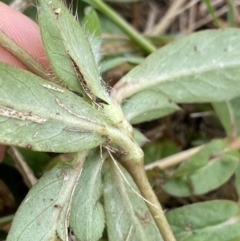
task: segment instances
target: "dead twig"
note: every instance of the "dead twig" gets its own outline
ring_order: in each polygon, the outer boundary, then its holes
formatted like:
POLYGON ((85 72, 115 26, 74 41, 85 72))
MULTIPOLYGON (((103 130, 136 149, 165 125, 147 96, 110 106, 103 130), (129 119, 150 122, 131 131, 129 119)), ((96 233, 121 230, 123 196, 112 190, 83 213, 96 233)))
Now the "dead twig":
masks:
MULTIPOLYGON (((205 145, 201 145, 201 146, 196 147, 173 155, 166 158, 164 158, 153 163, 149 164, 145 166, 145 170, 150 170, 155 168, 166 169, 172 166, 178 165, 191 157, 200 151, 205 145)), ((238 150, 240 149, 240 136, 229 143, 228 146, 229 149, 238 150)))
POLYGON ((16 167, 21 174, 24 180, 24 181, 28 188, 31 188, 37 181, 37 180, 32 171, 25 161, 23 157, 16 147, 12 147, 12 146, 8 148, 8 152, 9 154, 13 159, 15 161, 16 167))
POLYGON ((171 5, 168 10, 164 16, 154 28, 150 34, 157 35, 164 33, 170 25, 177 15, 176 16, 176 12, 178 12, 179 8, 184 4, 186 0, 179 0, 177 1, 173 1, 171 5))

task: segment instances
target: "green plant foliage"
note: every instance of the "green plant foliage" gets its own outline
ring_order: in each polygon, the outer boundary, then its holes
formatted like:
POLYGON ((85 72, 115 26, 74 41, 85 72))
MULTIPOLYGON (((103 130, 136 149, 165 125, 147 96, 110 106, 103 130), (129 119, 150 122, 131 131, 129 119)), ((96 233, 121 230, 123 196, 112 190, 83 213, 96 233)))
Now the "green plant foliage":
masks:
MULTIPOLYGON (((56 0, 52 0, 49 5, 49 0, 40 0, 40 6, 44 6, 43 12, 45 8, 47 8, 52 11, 47 15, 51 16, 52 21, 55 23, 60 30, 61 37, 65 50, 69 56, 69 58, 74 62, 75 70, 78 76, 80 81, 83 81, 82 85, 86 92, 90 98, 92 92, 95 96, 107 101, 109 99, 104 87, 103 86, 98 67, 96 59, 93 52, 94 50, 90 44, 88 37, 85 31, 80 27, 79 23, 65 7, 60 1, 56 0)), ((43 26, 44 29, 47 26, 43 26)), ((52 61, 56 61, 53 58, 52 61)), ((94 96, 91 97, 94 98, 94 96)))
POLYGON ((124 112, 126 116, 130 115, 135 118, 134 108, 136 105, 135 99, 141 94, 142 98, 148 97, 150 90, 157 96, 158 95, 157 103, 166 103, 158 107, 158 116, 151 109, 153 106, 149 105, 149 112, 147 112, 144 103, 141 111, 140 107, 136 108, 136 114, 145 121, 154 119, 162 115, 162 111, 166 109, 170 112, 174 110, 169 109, 169 103, 187 103, 224 101, 239 96, 240 83, 238 77, 240 73, 239 65, 240 63, 240 51, 238 51, 240 32, 238 29, 225 29, 221 30, 211 30, 195 33, 160 49, 149 56, 138 66, 133 69, 120 80, 114 87, 117 93, 116 98, 120 101, 127 99, 128 108, 124 107, 124 101, 123 104, 124 112))
POLYGON ((83 171, 80 178, 79 183, 77 184, 72 203, 72 210, 70 217, 70 226, 73 231, 74 235, 80 240, 85 240, 98 241, 102 236, 103 231, 105 224, 104 211, 102 205, 99 201, 100 196, 102 192, 102 183, 101 176, 102 160, 100 160, 100 153, 96 151, 92 151, 90 155, 87 158, 85 163, 83 167, 83 171))
POLYGON ((91 7, 87 7, 84 12, 85 14, 83 21, 83 25, 87 31, 95 37, 99 37, 100 39, 102 31, 101 30, 101 23, 98 16, 97 12, 91 7))
POLYGON ((94 108, 79 97, 73 93, 54 84, 50 84, 39 77, 29 72, 0 63, 0 69, 1 73, 0 78, 0 107, 1 113, 0 118, 1 126, 0 139, 2 143, 16 145, 40 151, 63 152, 70 152, 79 151, 94 147, 105 142, 105 138, 101 134, 97 134, 97 130, 101 130, 104 125, 104 120, 99 116, 94 108))
POLYGON ((146 91, 137 93, 131 98, 124 101, 122 106, 124 115, 130 123, 135 124, 141 123, 149 120, 150 119, 157 119, 157 118, 165 116, 177 110, 179 110, 179 107, 174 103, 167 98, 168 97, 162 96, 161 95, 161 98, 159 93, 154 91, 155 90, 148 90, 146 91))
POLYGON ((7 241, 23 241, 35 239, 36 240, 68 240, 68 227, 72 198, 78 180, 81 174, 81 171, 87 152, 84 152, 78 155, 75 160, 75 164, 61 163, 54 167, 47 175, 43 176, 40 180, 30 191, 21 205, 14 219, 11 230, 7 238, 7 241))
POLYGON ((181 208, 176 209, 167 213, 167 217, 169 222, 178 241, 238 241, 240 236, 240 221, 239 217, 240 213, 239 205, 233 202, 229 201, 222 201, 210 201, 191 205, 187 205, 181 208))
POLYGON ((104 164, 104 201, 106 216, 106 222, 108 234, 109 241, 120 241, 124 240, 139 241, 144 241, 148 240, 155 241, 161 241, 162 238, 158 231, 151 215, 144 201, 138 196, 133 192, 132 188, 138 193, 140 193, 136 185, 133 181, 126 170, 118 164, 121 170, 122 174, 120 173, 118 169, 111 160, 106 160, 104 164), (125 175, 126 180, 124 180, 122 175, 125 175), (131 185, 131 189, 127 183, 127 182, 131 185))
MULTIPOLYGON (((168 45, 154 52, 147 59, 126 56, 113 59, 106 58, 107 62, 99 68, 101 24, 105 30, 104 17, 106 16, 113 22, 146 53, 152 53, 156 47, 136 31, 106 4, 100 0, 84 0, 93 5, 85 9, 82 27, 60 0, 39 0, 39 20, 43 43, 51 65, 51 70, 46 70, 32 58, 1 30, 0 39, 5 47, 36 74, 0 63, 0 143, 28 148, 35 151, 69 153, 70 161, 59 162, 60 157, 51 160, 46 168, 51 168, 29 192, 15 216, 7 241, 71 241, 77 239, 83 241, 97 241, 107 237, 108 241, 175 241, 172 229, 178 241, 238 241, 240 236, 239 215, 239 208, 237 204, 227 201, 217 201, 191 205, 171 211, 167 214, 172 230, 169 225, 147 178, 144 168, 143 151, 140 147, 148 141, 142 133, 131 126, 167 115, 178 110, 180 103, 211 102, 229 136, 236 137, 240 132, 239 118, 240 74, 240 54, 239 47, 240 31, 236 29, 213 30, 196 33, 168 45), (137 65, 110 90, 104 86, 99 70, 105 71, 125 62, 137 65), (99 18, 93 7, 105 15, 99 18), (118 159, 116 163, 114 157, 118 159)), ((221 186, 235 174, 236 191, 240 194, 239 152, 228 149, 228 142, 221 140, 214 140, 198 153, 183 163, 176 170, 170 169, 171 175, 161 187, 169 194, 181 197, 204 194, 221 186)), ((158 142, 144 148, 147 163, 180 151, 180 147, 165 141, 160 147, 158 142)), ((42 163, 46 163, 50 160, 45 154, 35 158, 36 152, 23 151, 24 156, 29 163, 40 158, 42 163)), ((39 173, 41 168, 30 164, 35 173, 39 173)))
POLYGON ((172 142, 168 141, 163 141, 165 142, 156 141, 158 142, 153 142, 147 146, 143 148, 143 149, 145 156, 145 164, 148 164, 166 157, 177 153, 181 151, 181 147, 172 142))
POLYGON ((240 163, 239 163, 236 169, 235 174, 235 185, 239 200, 240 198, 240 163))
POLYGON ((86 7, 84 11, 83 25, 86 32, 87 32, 89 41, 95 58, 96 63, 99 64, 101 57, 101 36, 102 32, 101 23, 97 13, 92 7, 86 7))
POLYGON ((22 155, 24 159, 28 165, 34 173, 35 176, 39 178, 43 175, 43 173, 45 166, 49 163, 50 159, 50 156, 43 152, 38 152, 30 150, 23 148, 18 148, 19 151, 22 155))
POLYGON ((162 187, 167 192, 175 196, 185 196, 198 195, 206 193, 217 188, 227 181, 234 173, 238 165, 240 158, 238 152, 231 150, 226 150, 226 141, 217 140, 212 142, 204 148, 198 153, 187 161, 182 164, 175 172, 171 178, 166 181, 162 187))
POLYGON ((70 58, 64 45, 64 41, 62 38, 60 29, 56 21, 56 17, 46 1, 39 1, 40 5, 39 15, 39 23, 41 27, 41 34, 44 45, 46 51, 52 67, 55 73, 62 83, 63 84, 68 86, 72 90, 80 92, 82 94, 84 94, 84 91, 79 81, 71 59, 70 58))
POLYGON ((119 57, 111 58, 108 60, 103 61, 101 64, 101 71, 104 72, 105 72, 120 65, 124 63, 129 63, 135 65, 137 65, 141 63, 142 60, 143 62, 143 58, 139 57, 133 57, 127 56, 129 57, 119 57))
POLYGON ((239 97, 227 102, 213 103, 212 104, 214 108, 214 109, 218 116, 228 136, 233 138, 239 135, 240 135, 240 107, 239 109, 240 103, 240 99, 239 97))
POLYGON ((148 142, 148 140, 145 135, 141 133, 138 129, 134 128, 133 130, 133 134, 134 138, 140 147, 141 146, 142 146, 148 142))

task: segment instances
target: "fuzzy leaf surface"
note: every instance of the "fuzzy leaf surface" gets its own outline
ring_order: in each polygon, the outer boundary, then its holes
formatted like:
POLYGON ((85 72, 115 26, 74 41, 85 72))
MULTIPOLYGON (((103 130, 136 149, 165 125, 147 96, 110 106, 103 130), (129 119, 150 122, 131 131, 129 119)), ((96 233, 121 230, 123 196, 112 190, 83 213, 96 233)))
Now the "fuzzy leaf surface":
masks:
POLYGON ((54 240, 68 241, 68 233, 69 217, 71 208, 72 198, 78 180, 81 174, 81 171, 87 152, 80 154, 78 154, 77 163, 73 165, 66 163, 60 163, 42 177, 35 186, 31 189, 19 208, 15 217, 9 234, 6 241, 29 241, 33 240, 40 241, 47 241, 54 240))
MULTIPOLYGON (((53 0, 49 2, 48 0, 40 0, 47 4, 52 11, 52 15, 55 17, 55 21, 59 27, 64 46, 68 54, 77 66, 77 70, 76 71, 80 80, 85 87, 86 88, 90 89, 93 94, 98 97, 104 100, 108 100, 108 96, 103 85, 98 66, 97 65, 97 60, 94 53, 95 49, 94 48, 90 43, 87 34, 70 12, 64 5, 61 1, 57 0, 53 0), (57 9, 60 13, 56 15, 57 9)), ((89 94, 89 91, 84 91, 89 94)), ((98 47, 96 49, 98 52, 98 47)))
MULTIPOLYGON (((160 49, 149 56, 138 66, 133 69, 118 82, 114 87, 113 92, 119 102, 127 98, 130 104, 135 105, 133 100, 135 94, 148 90, 153 91, 159 94, 159 102, 164 101, 166 97, 172 102, 179 103, 214 102, 229 100, 240 95, 240 82, 238 77, 240 74, 240 56, 239 45, 240 31, 237 29, 223 29, 219 30, 211 30, 195 33, 180 40, 170 44, 160 49)), ((134 108, 127 109, 132 112, 134 108)), ((162 106, 159 110, 164 109, 162 106)))
POLYGON ((60 152, 74 152, 92 148, 105 142, 105 138, 101 136, 101 131, 104 127, 104 120, 94 108, 72 92, 44 80, 29 72, 0 63, 0 68, 0 124, 1 128, 0 137, 0 142, 9 145, 15 145, 25 147, 39 151, 60 152))
POLYGON ((102 205, 99 201, 102 191, 102 185, 101 172, 102 162, 100 159, 100 155, 99 151, 92 152, 87 158, 83 167, 82 175, 81 176, 79 182, 76 187, 75 193, 73 197, 72 208, 73 212, 71 212, 70 219, 70 226, 73 230, 74 234, 79 240, 84 241, 90 240, 93 241, 97 241, 101 238, 105 224, 105 220, 104 211, 102 205))
POLYGON ((177 240, 180 241, 236 241, 240 240, 240 211, 239 207, 236 202, 226 201, 211 201, 189 205, 176 209, 167 213, 167 218, 175 235, 177 240))
POLYGON ((39 11, 39 21, 41 33, 42 38, 44 45, 46 51, 52 67, 55 73, 62 82, 64 84, 68 86, 72 90, 80 92, 82 94, 84 93, 83 89, 79 81, 72 62, 65 48, 61 34, 60 30, 56 21, 56 16, 54 16, 53 11, 50 6, 49 2, 40 0, 39 3, 40 4, 39 11))
MULTIPOLYGON (((144 201, 140 197, 136 195, 123 178, 119 171, 110 159, 104 162, 104 199, 106 218, 106 222, 108 234, 109 241, 120 241, 124 240, 139 241, 144 241, 148 240, 155 241, 159 241, 163 240, 149 211, 144 201)), ((139 193, 139 191, 136 185, 128 173, 124 168, 120 167, 123 174, 131 185, 131 187, 139 193)))

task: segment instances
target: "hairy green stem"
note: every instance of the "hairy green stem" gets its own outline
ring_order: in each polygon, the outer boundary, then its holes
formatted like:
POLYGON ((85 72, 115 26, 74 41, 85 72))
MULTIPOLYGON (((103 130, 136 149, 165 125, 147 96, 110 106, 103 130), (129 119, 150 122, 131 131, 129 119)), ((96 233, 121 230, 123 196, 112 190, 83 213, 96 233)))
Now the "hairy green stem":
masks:
POLYGON ((156 49, 156 47, 149 41, 145 38, 137 31, 133 28, 116 12, 101 0, 93 0, 89 1, 86 1, 92 3, 96 8, 108 17, 118 26, 132 39, 135 43, 147 53, 149 54, 155 51, 156 49))
MULTIPOLYGON (((118 148, 125 153, 121 157, 121 163, 131 175, 138 187, 142 195, 148 202, 146 202, 151 213, 162 236, 165 241, 176 241, 166 218, 163 210, 149 182, 145 171, 144 164, 144 157, 142 149, 140 148, 131 135, 128 129, 125 129, 125 124, 118 129, 118 128, 107 127, 105 135, 109 137, 112 142, 108 143, 114 147, 118 148)), ((125 123, 123 119, 121 123, 125 123)))
POLYGON ((171 229, 169 224, 166 218, 163 210, 150 184, 146 175, 146 173, 144 169, 143 162, 128 162, 124 161, 120 163, 128 170, 138 187, 143 197, 149 201, 151 203, 146 203, 151 213, 162 236, 164 241, 176 241, 176 240, 171 229))

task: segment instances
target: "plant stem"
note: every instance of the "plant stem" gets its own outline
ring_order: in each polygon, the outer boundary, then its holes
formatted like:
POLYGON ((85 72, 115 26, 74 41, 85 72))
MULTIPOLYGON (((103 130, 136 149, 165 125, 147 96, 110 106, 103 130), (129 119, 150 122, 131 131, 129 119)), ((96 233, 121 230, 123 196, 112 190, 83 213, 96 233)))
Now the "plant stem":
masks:
POLYGON ((10 38, 2 31, 0 29, 0 42, 2 47, 4 48, 19 60, 32 72, 41 77, 48 80, 51 80, 51 77, 45 68, 39 63, 29 54, 23 49, 15 42, 10 38))
POLYGON ((151 213, 162 236, 164 241, 176 241, 166 218, 163 210, 149 182, 144 168, 144 157, 142 149, 140 148, 131 135, 131 131, 128 127, 129 123, 123 118, 119 123, 118 128, 113 128, 108 126, 105 131, 104 136, 108 136, 111 141, 112 146, 126 153, 121 156, 121 163, 126 169, 129 173, 135 182, 139 189, 143 197, 148 201, 146 203, 151 213))
POLYGON ((149 41, 145 38, 137 31, 133 28, 116 12, 101 0, 91 0, 90 3, 91 3, 100 11, 108 17, 118 26, 141 48, 147 53, 149 54, 155 51, 156 49, 156 47, 149 41))
POLYGON ((191 157, 200 151, 203 147, 204 146, 197 146, 199 147, 192 148, 170 156, 156 161, 145 166, 145 170, 151 170, 155 168, 166 169, 172 166, 179 164, 187 159, 191 157))
MULTIPOLYGON (((196 154, 203 148, 208 144, 204 144, 206 145, 203 145, 189 149, 162 159, 156 161, 147 165, 145 165, 145 170, 151 170, 155 168, 166 169, 173 166, 177 165, 183 162, 189 158, 196 154)), ((240 137, 238 137, 228 143, 228 148, 234 150, 239 150, 240 148, 240 137)))
POLYGON ((163 210, 149 182, 142 162, 124 162, 126 161, 120 163, 128 170, 138 187, 143 197, 153 204, 153 205, 146 203, 155 221, 157 226, 159 229, 164 241, 176 241, 176 240, 171 229, 169 224, 166 218, 163 210))
POLYGON ((0 228, 4 227, 4 226, 12 221, 15 215, 13 214, 11 215, 5 216, 0 218, 0 228))

